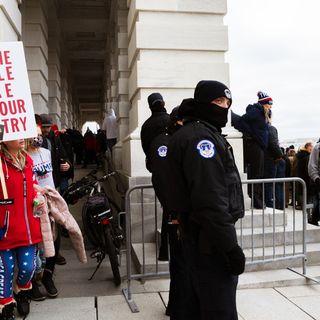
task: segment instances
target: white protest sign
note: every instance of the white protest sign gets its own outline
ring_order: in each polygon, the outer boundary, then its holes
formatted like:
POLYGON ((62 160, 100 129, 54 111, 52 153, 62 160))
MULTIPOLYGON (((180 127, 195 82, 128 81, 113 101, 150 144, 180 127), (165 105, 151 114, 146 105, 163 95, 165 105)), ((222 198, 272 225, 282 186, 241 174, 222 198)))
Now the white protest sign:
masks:
POLYGON ((2 140, 7 141, 32 137, 37 136, 35 119, 27 70, 23 46, 22 42, 0 42, 0 122, 3 126, 4 135, 2 140))

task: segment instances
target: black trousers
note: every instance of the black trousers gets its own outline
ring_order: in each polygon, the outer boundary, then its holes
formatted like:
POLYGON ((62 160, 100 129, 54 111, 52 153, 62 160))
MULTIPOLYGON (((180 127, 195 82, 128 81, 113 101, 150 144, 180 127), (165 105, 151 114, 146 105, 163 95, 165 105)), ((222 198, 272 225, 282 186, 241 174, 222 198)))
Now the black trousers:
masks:
POLYGON ((168 306, 167 308, 169 311, 171 320, 184 320, 185 294, 187 287, 185 283, 186 275, 186 269, 185 262, 183 256, 182 245, 177 233, 178 229, 178 225, 168 225, 169 246, 170 254, 170 286, 168 306))
POLYGON ((167 186, 161 174, 152 174, 152 182, 157 196, 162 206, 163 210, 161 234, 161 246, 159 250, 159 257, 163 260, 167 260, 170 254, 170 262, 169 266, 170 274, 170 285, 169 298, 167 310, 169 312, 171 320, 185 320, 185 292, 187 288, 186 281, 186 270, 183 252, 181 242, 178 236, 178 225, 168 224, 169 215, 169 211, 167 208, 167 198, 165 192, 167 186), (169 243, 169 255, 168 252, 168 241, 169 243))
POLYGON ((61 228, 58 224, 57 227, 57 237, 55 241, 54 240, 55 256, 47 258, 46 259, 45 269, 47 269, 51 271, 53 273, 55 269, 56 261, 56 259, 58 255, 60 250, 61 240, 61 228))
POLYGON ((186 263, 186 286, 184 296, 184 320, 238 320, 236 305, 236 290, 238 281, 238 277, 230 274, 226 267, 225 257, 219 252, 213 253, 209 255, 201 253, 197 245, 190 240, 184 239, 182 243, 183 247, 184 260, 186 263))

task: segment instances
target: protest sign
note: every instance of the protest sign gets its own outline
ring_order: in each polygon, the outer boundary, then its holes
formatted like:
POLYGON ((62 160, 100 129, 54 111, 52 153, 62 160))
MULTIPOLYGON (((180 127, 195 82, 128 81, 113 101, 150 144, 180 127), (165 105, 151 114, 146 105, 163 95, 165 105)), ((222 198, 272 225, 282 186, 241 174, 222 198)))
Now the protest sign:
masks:
POLYGON ((3 125, 3 141, 7 141, 37 136, 35 119, 26 64, 23 46, 22 42, 0 42, 0 125, 3 125))

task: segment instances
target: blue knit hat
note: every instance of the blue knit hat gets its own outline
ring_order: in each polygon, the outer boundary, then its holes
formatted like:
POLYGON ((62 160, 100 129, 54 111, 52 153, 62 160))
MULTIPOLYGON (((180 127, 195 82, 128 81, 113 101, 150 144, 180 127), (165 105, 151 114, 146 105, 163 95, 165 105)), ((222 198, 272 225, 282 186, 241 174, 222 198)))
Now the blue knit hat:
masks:
POLYGON ((267 104, 271 105, 273 104, 273 100, 267 93, 260 91, 257 93, 258 99, 258 103, 260 103, 262 105, 267 104))

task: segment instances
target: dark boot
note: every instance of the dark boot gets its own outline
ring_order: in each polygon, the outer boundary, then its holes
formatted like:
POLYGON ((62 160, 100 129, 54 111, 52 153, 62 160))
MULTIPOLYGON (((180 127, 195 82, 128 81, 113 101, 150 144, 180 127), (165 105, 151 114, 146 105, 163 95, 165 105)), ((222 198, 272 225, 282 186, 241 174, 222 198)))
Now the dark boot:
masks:
POLYGON ((43 274, 42 281, 43 284, 47 291, 47 293, 50 298, 54 298, 57 297, 58 293, 57 287, 56 289, 52 276, 54 276, 53 275, 51 270, 45 269, 43 274))
POLYGON ((36 301, 42 301, 46 299, 47 295, 47 294, 46 290, 39 279, 38 281, 35 275, 34 278, 32 280, 32 288, 30 291, 30 299, 36 301))
POLYGON ((2 310, 2 313, 0 313, 0 320, 14 320, 14 310, 15 304, 16 303, 12 302, 11 303, 4 306, 2 310))
POLYGON ((21 316, 25 316, 29 314, 30 310, 30 304, 29 291, 31 290, 21 290, 18 294, 14 294, 17 305, 17 308, 18 312, 21 316))
POLYGON ((58 253, 56 257, 56 264, 59 265, 65 265, 67 263, 65 258, 59 253, 58 253))

